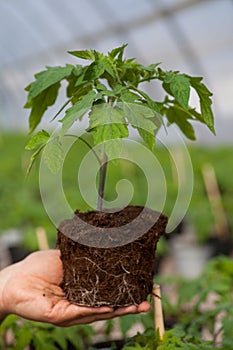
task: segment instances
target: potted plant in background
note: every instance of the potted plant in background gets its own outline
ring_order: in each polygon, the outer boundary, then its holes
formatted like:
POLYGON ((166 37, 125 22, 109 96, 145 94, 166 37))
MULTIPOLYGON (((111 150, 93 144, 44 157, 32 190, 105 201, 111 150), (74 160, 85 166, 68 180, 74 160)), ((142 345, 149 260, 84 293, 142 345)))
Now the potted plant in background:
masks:
POLYGON ((80 305, 98 306, 103 305, 118 306, 141 303, 152 292, 154 255, 159 238, 165 230, 167 222, 166 216, 147 207, 130 205, 112 210, 103 207, 107 169, 109 162, 121 156, 122 140, 128 138, 130 125, 137 130, 148 149, 154 150, 156 134, 162 125, 175 123, 189 139, 194 140, 195 134, 191 122, 198 121, 207 125, 214 134, 214 125, 211 107, 211 93, 202 82, 202 78, 192 76, 175 71, 164 71, 156 64, 144 66, 133 59, 127 59, 123 57, 126 44, 112 50, 106 55, 94 50, 73 51, 68 53, 80 59, 89 60, 87 65, 68 65, 61 67, 48 67, 43 71, 35 75, 35 80, 26 88, 28 95, 25 107, 31 109, 29 118, 30 134, 34 132, 49 106, 53 105, 57 98, 59 89, 63 80, 67 82, 66 93, 68 98, 58 111, 53 119, 60 117, 61 129, 57 132, 50 135, 45 129, 33 134, 25 148, 35 151, 31 158, 29 169, 42 150, 46 152, 45 161, 52 172, 60 171, 63 160, 62 140, 69 130, 88 115, 89 124, 86 133, 92 136, 92 145, 88 144, 93 150, 100 163, 97 207, 86 213, 77 210, 72 218, 62 221, 58 228, 58 246, 61 251, 61 257, 64 272, 62 286, 69 300, 80 305), (156 101, 139 86, 153 81, 160 82, 165 94, 162 101, 156 101), (191 89, 195 90, 199 98, 200 112, 189 105, 191 89), (100 152, 94 149, 99 144, 100 152))

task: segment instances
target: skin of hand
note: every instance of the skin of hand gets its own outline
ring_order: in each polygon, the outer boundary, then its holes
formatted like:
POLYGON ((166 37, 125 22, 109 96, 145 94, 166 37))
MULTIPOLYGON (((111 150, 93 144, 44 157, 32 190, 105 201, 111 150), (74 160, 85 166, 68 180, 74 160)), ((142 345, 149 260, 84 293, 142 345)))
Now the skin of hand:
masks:
POLYGON ((2 320, 9 314, 15 314, 24 318, 40 322, 50 323, 57 326, 64 327, 81 324, 85 324, 100 320, 104 320, 128 314, 134 314, 142 312, 148 312, 150 308, 150 304, 146 301, 138 305, 132 305, 125 307, 121 307, 116 310, 108 306, 96 307, 97 308, 80 306, 71 303, 66 299, 63 291, 59 286, 62 279, 62 263, 60 259, 60 251, 51 249, 49 250, 39 251, 31 254, 23 260, 7 267, 0 271, 0 320, 2 320))

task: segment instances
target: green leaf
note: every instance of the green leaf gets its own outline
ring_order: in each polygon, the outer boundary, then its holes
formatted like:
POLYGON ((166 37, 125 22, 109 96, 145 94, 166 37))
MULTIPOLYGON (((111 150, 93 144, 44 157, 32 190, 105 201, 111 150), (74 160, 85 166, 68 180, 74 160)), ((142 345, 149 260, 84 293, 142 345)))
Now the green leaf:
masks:
POLYGON ((105 65, 103 60, 99 60, 91 63, 88 67, 84 76, 84 80, 88 81, 92 80, 96 80, 96 79, 100 78, 100 76, 104 73, 105 69, 105 65))
MULTIPOLYGON (((114 159, 118 159, 120 156, 122 149, 122 140, 119 138, 112 139, 110 138, 106 144, 105 142, 105 152, 109 160, 114 159)), ((106 140, 106 136, 118 133, 122 136, 122 130, 119 130, 119 125, 114 125, 114 123, 111 127, 107 126, 103 128, 99 128, 96 132, 94 136, 94 137, 100 139, 101 137, 106 140)))
POLYGON ((92 131, 94 139, 94 144, 104 143, 106 141, 112 141, 105 144, 105 151, 108 157, 114 158, 119 156, 121 149, 122 143, 120 139, 128 136, 128 131, 122 110, 121 110, 106 103, 95 107, 89 116, 90 122, 89 129, 92 131))
POLYGON ((187 119, 191 117, 190 116, 186 111, 181 108, 180 108, 177 106, 173 106, 169 108, 166 113, 168 121, 172 124, 172 123, 176 123, 179 127, 182 132, 183 132, 185 136, 191 140, 195 140, 195 133, 193 127, 188 121, 187 119))
POLYGON ((147 66, 141 65, 140 64, 140 69, 143 70, 150 72, 155 72, 155 68, 159 66, 161 64, 159 63, 153 63, 155 64, 151 64, 147 66))
POLYGON ((134 93, 126 88, 124 88, 120 93, 120 100, 124 102, 132 103, 139 100, 139 98, 140 98, 138 94, 134 93))
POLYGON ((56 100, 58 92, 60 85, 60 83, 56 83, 48 88, 42 92, 37 96, 31 100, 30 107, 25 107, 27 108, 31 108, 31 112, 29 118, 29 132, 32 133, 40 122, 43 115, 49 106, 53 105, 56 100))
POLYGON ((66 110, 66 112, 65 116, 61 121, 63 125, 62 126, 62 134, 64 135, 67 131, 73 124, 77 120, 82 118, 84 114, 90 110, 92 106, 94 101, 97 97, 97 95, 95 91, 91 90, 79 100, 70 108, 66 110))
POLYGON ((157 132, 156 130, 157 133, 162 124, 166 132, 166 127, 164 123, 162 115, 160 111, 160 108, 158 103, 151 99, 151 97, 143 91, 139 89, 134 87, 134 90, 138 92, 145 100, 147 107, 152 109, 154 113, 154 122, 157 128, 157 132))
POLYGON ((59 142, 59 138, 57 137, 55 137, 48 142, 47 145, 44 150, 44 158, 47 165, 50 171, 54 174, 56 174, 60 169, 64 159, 64 154, 61 143, 59 142))
POLYGON ((19 350, 24 350, 27 345, 29 345, 32 339, 33 335, 32 331, 31 333, 29 327, 23 326, 21 329, 20 328, 16 334, 16 349, 19 350))
POLYGON ((214 123, 214 119, 213 115, 212 108, 211 109, 212 102, 211 98, 212 94, 202 82, 201 83, 202 78, 196 77, 192 77, 188 76, 189 79, 192 87, 194 88, 197 93, 199 97, 200 103, 201 113, 204 121, 209 128, 212 132, 214 134, 215 134, 214 123))
POLYGON ((49 133, 44 130, 41 130, 31 137, 29 141, 25 147, 27 150, 31 150, 36 148, 44 144, 46 144, 50 137, 49 133))
POLYGON ((82 96, 87 95, 92 89, 93 91, 93 84, 89 82, 83 81, 85 82, 83 82, 75 87, 75 91, 74 89, 72 99, 72 104, 75 104, 82 96))
POLYGON ((8 315, 3 321, 0 326, 1 330, 5 329, 10 328, 14 325, 15 325, 17 320, 18 320, 18 316, 14 315, 8 315))
POLYGON ((147 131, 144 129, 138 127, 137 129, 139 134, 145 143, 147 147, 151 150, 153 150, 155 145, 155 132, 153 135, 152 133, 147 131))
POLYGON ((123 317, 120 317, 119 321, 120 325, 120 327, 123 337, 125 337, 127 333, 135 323, 135 315, 127 315, 123 317))
POLYGON ((29 90, 27 104, 31 105, 30 104, 32 100, 33 99, 39 95, 45 90, 46 90, 51 86, 59 82, 66 77, 70 75, 74 67, 75 66, 69 65, 64 66, 66 67, 55 66, 57 67, 47 67, 47 70, 41 72, 35 75, 36 80, 29 86, 29 90))
POLYGON ((38 156, 44 148, 46 144, 42 144, 32 155, 30 159, 30 162, 27 168, 27 172, 26 170, 27 176, 31 170, 32 167, 34 163, 38 156))
POLYGON ((94 107, 92 111, 89 116, 90 122, 89 128, 92 129, 97 127, 104 126, 110 124, 115 124, 117 123, 125 125, 126 123, 123 111, 117 107, 114 107, 107 103, 103 103, 94 107))
POLYGON ((72 71, 72 73, 65 79, 68 81, 68 85, 66 90, 67 94, 67 97, 71 97, 75 91, 75 89, 77 82, 84 74, 85 70, 82 66, 83 65, 77 65, 72 71))
POLYGON ((32 155, 30 159, 30 162, 27 169, 27 173, 28 175, 37 157, 46 145, 50 137, 50 136, 45 130, 41 130, 43 131, 40 131, 31 137, 31 138, 25 147, 28 150, 37 149, 32 155))
POLYGON ((92 50, 91 51, 89 50, 78 50, 76 51, 68 51, 68 53, 72 55, 82 59, 93 60, 95 59, 95 56, 92 50))
POLYGON ((232 350, 233 348, 232 330, 233 318, 233 316, 229 317, 224 317, 222 321, 223 327, 223 338, 222 343, 224 350, 232 350))
POLYGON ((105 71, 113 78, 116 79, 116 77, 119 81, 119 79, 116 68, 113 61, 112 61, 107 57, 105 57, 102 62, 103 62, 103 66, 105 71))
POLYGON ((52 335, 54 340, 56 343, 57 344, 58 344, 61 349, 62 350, 66 350, 68 345, 67 344, 66 330, 57 328, 54 328, 52 335))
POLYGON ((122 58, 124 51, 124 50, 128 45, 129 44, 125 44, 119 47, 115 48, 108 53, 109 55, 109 57, 113 58, 113 59, 117 57, 118 55, 118 60, 119 58, 122 62, 122 58))
POLYGON ((164 80, 164 82, 170 85, 170 89, 172 93, 172 94, 176 99, 179 104, 185 109, 189 109, 189 103, 188 105, 190 93, 190 82, 189 77, 183 74, 179 74, 174 72, 166 72, 164 80))
POLYGON ((128 121, 132 126, 138 130, 139 134, 143 139, 149 148, 152 149, 154 148, 155 138, 155 131, 157 127, 154 122, 150 119, 154 117, 154 115, 153 111, 149 108, 148 108, 136 103, 128 103, 124 102, 126 103, 122 103, 122 107, 128 121))

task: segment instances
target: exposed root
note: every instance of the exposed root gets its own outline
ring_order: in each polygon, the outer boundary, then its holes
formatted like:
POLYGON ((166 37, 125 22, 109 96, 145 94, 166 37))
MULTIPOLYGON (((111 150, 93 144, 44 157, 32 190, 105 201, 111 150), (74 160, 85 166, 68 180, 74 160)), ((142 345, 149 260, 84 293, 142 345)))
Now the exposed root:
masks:
MULTIPOLYGON (((99 248, 83 245, 69 238, 69 234, 64 235, 67 229, 72 229, 74 233, 74 228, 72 225, 72 219, 62 227, 62 232, 58 230, 58 245, 61 251, 61 257, 63 264, 64 274, 61 286, 65 292, 68 299, 73 303, 80 305, 96 306, 107 305, 113 307, 124 306, 133 304, 137 305, 146 299, 148 295, 152 295, 153 283, 153 267, 155 251, 157 242, 160 236, 164 231, 166 226, 167 218, 162 216, 150 230, 135 241, 121 246, 109 248, 99 248)), ((98 213, 98 220, 102 222, 107 217, 108 224, 115 224, 107 216, 111 214, 102 213, 100 217, 98 213)))

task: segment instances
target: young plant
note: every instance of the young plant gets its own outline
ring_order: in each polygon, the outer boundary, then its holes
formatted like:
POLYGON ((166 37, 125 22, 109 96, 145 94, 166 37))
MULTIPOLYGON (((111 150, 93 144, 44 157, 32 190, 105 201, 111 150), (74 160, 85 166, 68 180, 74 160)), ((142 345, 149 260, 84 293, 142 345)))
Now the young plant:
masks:
MULTIPOLYGON (((33 135, 26 148, 34 150, 29 169, 40 152, 44 149, 44 158, 51 171, 55 173, 60 169, 64 157, 62 145, 63 137, 86 115, 89 121, 86 132, 92 136, 94 146, 99 145, 102 149, 101 156, 88 144, 100 162, 97 210, 82 214, 78 209, 73 218, 62 221, 59 225, 57 244, 60 250, 63 267, 63 279, 61 285, 69 301, 80 305, 93 306, 108 305, 113 307, 124 306, 133 304, 137 305, 146 300, 147 296, 152 293, 154 256, 159 238, 164 233, 168 217, 145 206, 128 206, 113 213, 103 210, 103 203, 107 168, 110 160, 121 157, 122 139, 129 137, 129 127, 136 129, 144 142, 150 150, 154 150, 156 134, 161 126, 175 123, 188 138, 194 140, 195 134, 191 122, 198 121, 206 124, 214 134, 213 114, 211 108, 211 93, 202 82, 202 78, 193 77, 176 71, 163 71, 157 63, 145 66, 132 59, 123 58, 125 45, 111 50, 107 55, 93 50, 73 51, 68 53, 74 56, 88 61, 87 65, 67 65, 63 67, 50 67, 35 75, 36 80, 27 87, 28 97, 25 107, 32 109, 29 118, 30 133, 34 132, 48 108, 56 102, 59 88, 64 79, 67 84, 66 91, 67 99, 52 119, 53 120, 60 116, 61 129, 50 135, 47 131, 42 130, 33 135), (159 81, 164 91, 164 98, 160 101, 155 100, 141 89, 141 84, 159 81), (200 105, 199 111, 189 105, 191 88, 198 94, 200 105)), ((78 137, 86 143, 86 139, 78 137)))
POLYGON ((102 155, 100 160, 99 195, 97 210, 102 211, 108 159, 120 156, 122 139, 128 137, 128 128, 131 126, 137 130, 140 136, 149 149, 154 150, 156 134, 161 126, 169 125, 175 123, 187 138, 195 140, 195 133, 191 121, 198 121, 206 125, 214 133, 214 124, 211 106, 211 98, 212 94, 203 83, 201 77, 195 77, 175 71, 165 71, 157 64, 152 64, 145 66, 137 62, 133 58, 127 59, 123 57, 126 45, 111 50, 107 55, 93 50, 69 51, 72 56, 89 61, 87 65, 71 65, 51 67, 35 75, 35 80, 25 89, 28 93, 27 100, 25 107, 31 109, 29 120, 30 135, 34 132, 49 107, 55 104, 62 81, 67 81, 66 93, 67 99, 52 119, 53 120, 60 116, 61 130, 55 136, 42 129, 31 137, 26 147, 30 150, 34 150, 29 167, 30 169, 35 159, 46 146, 46 162, 52 172, 57 172, 63 160, 63 154, 60 140, 70 129, 74 125, 87 115, 89 120, 89 126, 86 131, 92 135, 94 146, 98 144, 102 145, 102 155), (164 93, 164 98, 160 101, 155 100, 140 88, 141 83, 160 82, 164 93), (199 112, 189 104, 191 89, 195 91, 199 98, 200 108, 199 112))

